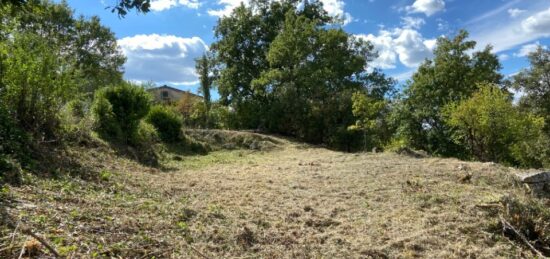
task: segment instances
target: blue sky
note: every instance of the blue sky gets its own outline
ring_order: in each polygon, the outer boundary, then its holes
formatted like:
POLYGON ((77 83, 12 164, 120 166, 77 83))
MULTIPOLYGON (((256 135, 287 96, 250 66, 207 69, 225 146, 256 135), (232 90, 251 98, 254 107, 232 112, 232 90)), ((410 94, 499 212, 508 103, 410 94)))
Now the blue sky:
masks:
MULTIPOLYGON (((460 29, 468 30, 472 39, 478 41, 478 49, 490 43, 501 60, 503 67, 502 74, 511 75, 528 65, 525 54, 539 45, 550 46, 550 0, 317 0, 323 2, 328 13, 341 18, 344 22, 342 26, 348 32, 371 41, 381 56, 371 65, 382 69, 387 74, 403 81, 409 78, 423 60, 430 57, 436 38, 443 36, 451 37, 460 29)), ((115 3, 115 0, 68 0, 69 5, 74 8, 77 15, 91 16, 96 15, 115 33, 121 48, 128 58, 125 68, 125 78, 129 80, 142 81, 153 81, 159 84, 167 84, 190 90, 196 91, 198 83, 194 68, 194 59, 202 54, 214 40, 213 28, 220 17, 228 13, 242 1, 246 4, 247 0, 152 0, 152 12, 145 14, 131 13, 121 20, 106 7, 115 3)))

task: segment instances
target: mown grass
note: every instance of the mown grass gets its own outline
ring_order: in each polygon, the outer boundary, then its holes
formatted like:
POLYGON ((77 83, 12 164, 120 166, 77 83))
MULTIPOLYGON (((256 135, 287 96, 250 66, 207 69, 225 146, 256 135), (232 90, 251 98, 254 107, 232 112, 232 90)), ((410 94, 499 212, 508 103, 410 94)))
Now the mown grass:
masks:
MULTIPOLYGON (((72 152, 92 177, 79 178, 71 174, 61 174, 54 178, 29 175, 25 185, 7 187, 1 194, 4 213, 16 222, 27 226, 50 242, 63 256, 75 258, 328 258, 399 258, 418 257, 441 258, 504 258, 533 257, 531 251, 519 242, 504 235, 500 228, 498 215, 504 213, 501 201, 510 196, 522 198, 517 211, 526 211, 529 197, 511 181, 510 175, 515 169, 489 164, 464 162, 453 159, 425 158, 420 159, 392 154, 346 154, 313 147, 306 148, 284 141, 278 149, 267 152, 248 150, 223 150, 211 152, 207 155, 185 156, 178 154, 165 154, 162 168, 150 168, 106 150, 74 148, 72 152)), ((18 231, 3 225, 0 229, 0 258, 18 257, 22 247, 37 247, 35 257, 48 257, 48 251, 18 231)), ((512 223, 530 222, 534 229, 544 230, 544 221, 523 217, 512 223)))

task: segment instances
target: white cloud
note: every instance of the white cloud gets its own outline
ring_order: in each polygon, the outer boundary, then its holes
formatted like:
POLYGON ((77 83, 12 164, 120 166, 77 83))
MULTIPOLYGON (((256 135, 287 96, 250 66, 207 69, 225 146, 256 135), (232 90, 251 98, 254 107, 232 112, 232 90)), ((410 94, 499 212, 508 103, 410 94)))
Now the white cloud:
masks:
POLYGON ((515 18, 522 14, 522 13, 526 12, 526 10, 522 10, 517 8, 512 8, 514 9, 508 9, 508 14, 509 12, 510 17, 515 18))
POLYGON ((498 56, 498 57, 501 62, 504 61, 508 60, 510 57, 508 54, 502 54, 498 56))
MULTIPOLYGON (((324 8, 330 16, 338 18, 342 20, 346 24, 350 23, 353 19, 351 15, 344 11, 345 4, 343 0, 320 0, 323 4, 324 8)), ((214 16, 221 17, 230 15, 233 10, 242 4, 246 6, 250 6, 250 0, 217 0, 217 5, 222 7, 219 9, 210 9, 207 11, 209 15, 214 16)))
POLYGON ((423 61, 427 58, 432 56, 432 49, 429 48, 435 46, 432 40, 425 40, 422 36, 418 31, 410 29, 403 29, 396 32, 398 36, 394 41, 396 45, 396 51, 399 55, 399 59, 405 66, 410 67, 417 67, 423 61))
POLYGON ((412 6, 407 6, 406 10, 411 13, 423 13, 428 16, 431 16, 436 13, 444 10, 445 8, 445 1, 443 0, 416 0, 413 4, 412 6))
POLYGON ((538 34, 546 36, 550 35, 550 7, 548 10, 542 11, 531 16, 526 19, 522 22, 522 26, 527 32, 532 33, 538 34))
POLYGON ((378 35, 369 34, 367 35, 355 35, 358 37, 362 38, 371 42, 374 46, 379 55, 379 57, 371 63, 372 66, 384 69, 396 68, 397 57, 404 66, 411 68, 416 68, 427 58, 432 57, 434 49, 436 45, 436 39, 426 39, 416 30, 408 28, 396 28, 391 31, 385 30, 381 30, 378 35))
POLYGON ((152 0, 151 3, 151 7, 150 7, 152 11, 161 11, 169 9, 178 6, 184 6, 188 8, 194 9, 198 9, 200 5, 199 0, 152 0))
POLYGON ((164 35, 152 34, 150 35, 138 35, 131 37, 126 37, 118 40, 118 44, 127 58, 125 66, 125 78, 131 80, 145 81, 166 82, 177 84, 194 84, 197 80, 197 76, 195 72, 195 59, 203 54, 209 48, 200 37, 184 38, 171 35, 164 35))
POLYGON ((390 69, 396 67, 397 52, 393 49, 393 39, 392 35, 389 31, 381 30, 378 36, 372 34, 364 35, 357 35, 357 37, 362 38, 370 42, 378 53, 378 58, 371 62, 370 66, 383 69, 390 69))
POLYGON ((321 0, 322 3, 324 8, 330 16, 339 18, 343 20, 344 24, 347 24, 352 21, 352 17, 349 13, 345 12, 344 13, 344 8, 345 4, 343 0, 321 0))
POLYGON ((408 16, 406 17, 402 17, 402 25, 406 28, 414 29, 418 29, 424 25, 425 24, 425 20, 421 18, 408 16))
POLYGON ((550 7, 549 9, 529 14, 528 18, 522 19, 509 19, 505 22, 497 21, 490 23, 484 25, 481 29, 473 30, 472 38, 478 42, 477 48, 483 48, 485 45, 490 44, 494 46, 494 51, 497 52, 508 50, 522 44, 528 43, 541 38, 550 36, 550 7))
POLYGON ((222 17, 223 16, 227 16, 236 8, 242 4, 246 6, 250 5, 249 4, 249 0, 217 0, 217 4, 224 7, 221 8, 223 9, 216 9, 218 10, 210 9, 207 11, 209 15, 214 16, 222 17))
MULTIPOLYGON (((539 43, 541 42, 535 42, 535 43, 523 45, 519 50, 518 52, 514 54, 514 56, 519 57, 525 57, 529 55, 531 53, 537 50, 538 47, 542 45, 539 43)), ((546 46, 542 46, 545 50, 546 48, 546 46)))

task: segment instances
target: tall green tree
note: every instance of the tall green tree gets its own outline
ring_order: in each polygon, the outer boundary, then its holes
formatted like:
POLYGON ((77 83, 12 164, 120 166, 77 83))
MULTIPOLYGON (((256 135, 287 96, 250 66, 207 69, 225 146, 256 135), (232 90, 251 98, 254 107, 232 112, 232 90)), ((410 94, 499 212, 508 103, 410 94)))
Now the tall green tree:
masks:
POLYGON ((218 82, 218 89, 221 98, 221 102, 232 106, 235 110, 239 126, 245 128, 265 128, 261 119, 266 116, 262 106, 267 101, 267 97, 259 92, 254 91, 251 87, 252 81, 260 76, 262 72, 269 68, 267 57, 271 44, 282 29, 285 20, 285 16, 288 11, 303 13, 308 17, 313 18, 321 24, 330 19, 322 7, 322 3, 318 2, 308 4, 302 11, 296 9, 300 0, 284 0, 280 1, 258 0, 252 0, 249 8, 242 5, 236 8, 229 16, 221 18, 215 28, 215 34, 217 41, 212 45, 212 49, 219 63, 220 67, 218 82))
POLYGON ((326 28, 319 25, 319 21, 289 10, 286 15, 285 22, 282 30, 272 43, 267 56, 269 68, 261 73, 260 77, 251 82, 254 92, 261 96, 266 96, 263 108, 267 111, 266 122, 268 129, 277 132, 292 135, 314 143, 330 143, 338 128, 343 129, 350 125, 353 118, 351 111, 351 97, 353 93, 362 89, 364 83, 358 79, 365 71, 367 57, 373 56, 372 46, 366 42, 355 38, 338 28, 326 28))
POLYGON ((207 113, 210 108, 211 104, 211 90, 214 78, 212 74, 213 60, 206 54, 196 60, 196 71, 199 76, 200 86, 199 90, 203 97, 204 103, 207 109, 207 113))
POLYGON ((503 78, 499 72, 501 66, 496 55, 491 52, 492 48, 488 45, 483 51, 476 51, 472 54, 469 53, 474 50, 477 42, 467 40, 468 35, 467 31, 462 31, 453 39, 443 37, 438 39, 433 59, 424 62, 413 76, 404 92, 404 99, 401 103, 402 107, 397 108, 399 120, 399 135, 409 143, 412 147, 425 150, 431 153, 449 156, 456 156, 464 153, 463 148, 451 140, 453 130, 446 125, 442 117, 442 108, 449 103, 468 98, 478 89, 477 84, 483 82, 499 84, 503 78))
POLYGON ((547 123, 546 128, 547 135, 550 135, 550 108, 550 50, 546 49, 541 46, 539 46, 536 51, 528 55, 531 67, 520 72, 520 73, 513 77, 513 86, 524 94, 520 101, 520 105, 524 108, 544 117, 547 123))

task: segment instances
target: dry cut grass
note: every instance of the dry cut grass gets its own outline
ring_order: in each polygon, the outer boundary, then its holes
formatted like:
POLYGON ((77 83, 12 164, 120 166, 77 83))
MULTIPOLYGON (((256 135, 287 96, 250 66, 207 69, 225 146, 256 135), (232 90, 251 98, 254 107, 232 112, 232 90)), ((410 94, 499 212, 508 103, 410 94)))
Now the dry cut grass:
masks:
MULTIPOLYGON (((75 149, 83 164, 97 172, 97 179, 81 179, 73 177, 41 178, 34 176, 30 184, 5 190, 4 204, 6 213, 48 240, 65 256, 75 258, 87 257, 106 258, 114 257, 131 258, 408 258, 417 257, 440 258, 513 258, 534 256, 527 248, 506 238, 500 233, 498 219, 499 200, 510 195, 524 196, 521 190, 513 186, 510 176, 513 170, 492 164, 462 162, 454 159, 426 158, 421 159, 388 153, 370 154, 349 154, 296 144, 277 138, 277 148, 268 152, 247 150, 216 151, 208 155, 187 157, 167 156, 162 170, 145 167, 101 149, 75 149)), ((32 243, 26 236, 3 227, 0 231, 0 257, 18 257, 22 247, 32 243)), ((48 251, 33 242, 33 257, 48 257, 48 251)))

